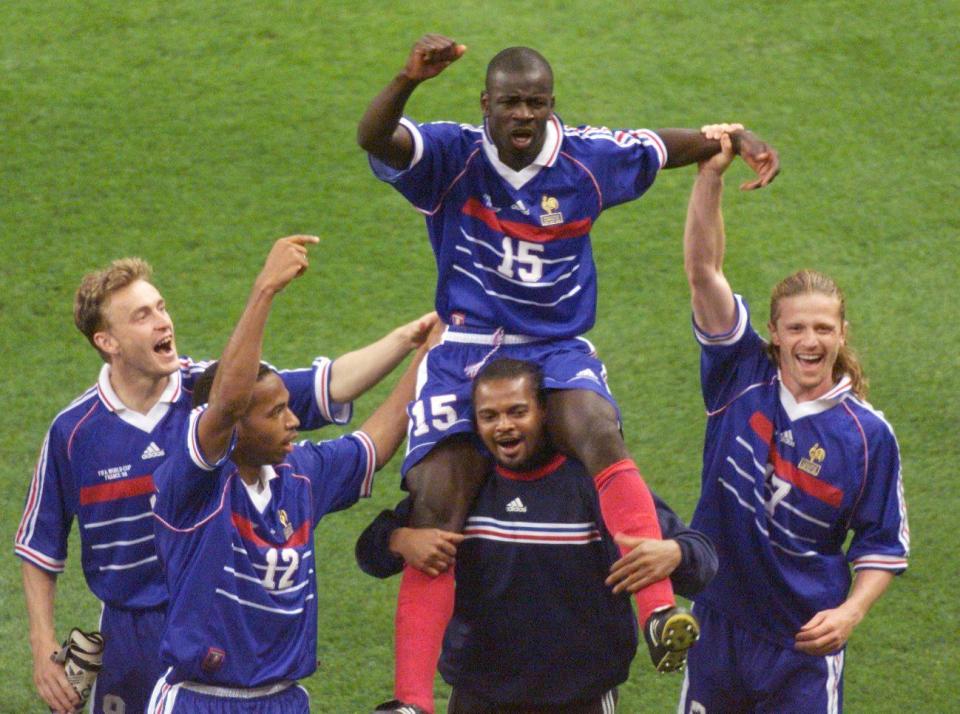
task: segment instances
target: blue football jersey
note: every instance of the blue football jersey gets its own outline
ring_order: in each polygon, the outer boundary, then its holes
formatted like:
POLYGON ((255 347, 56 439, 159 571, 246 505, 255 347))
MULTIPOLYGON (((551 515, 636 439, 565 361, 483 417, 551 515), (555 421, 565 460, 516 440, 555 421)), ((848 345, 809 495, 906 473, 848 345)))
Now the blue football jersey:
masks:
POLYGON ((707 414, 701 496, 690 526, 709 535, 717 546, 720 564, 716 577, 697 598, 697 602, 719 610, 742 627, 786 647, 793 647, 795 633, 818 611, 838 606, 846 599, 851 582, 850 566, 902 572, 907 566, 909 539, 898 445, 892 429, 880 413, 851 393, 849 378, 844 378, 819 399, 798 403, 780 381, 778 369, 765 352, 766 342, 750 327, 748 307, 737 295, 737 325, 726 335, 709 335, 693 328, 702 348, 701 379, 707 414), (843 546, 851 530, 853 535, 846 553, 843 546))
POLYGON ((597 494, 590 477, 579 462, 559 455, 540 469, 519 473, 499 467, 485 482, 469 515, 457 553, 455 607, 445 635, 439 670, 448 683, 499 703, 524 703, 548 706, 597 697, 626 680, 637 645, 636 625, 628 594, 614 595, 604 581, 619 553, 602 522, 597 494))
MULTIPOLYGON (((15 539, 15 553, 40 568, 56 574, 64 569, 69 531, 74 518, 78 520, 83 570, 90 589, 102 601, 113 607, 132 609, 152 608, 163 605, 168 597, 156 553, 151 512, 154 470, 162 463, 191 411, 191 385, 207 366, 182 357, 180 370, 172 374, 167 387, 149 414, 141 414, 125 407, 110 385, 108 364, 103 366, 97 383, 56 416, 44 440, 15 539)), ((279 372, 291 394, 291 407, 307 429, 349 421, 353 407, 329 402, 330 359, 318 358, 310 368, 279 372)))
POLYGON ((418 124, 402 119, 415 144, 410 167, 400 172, 371 157, 374 174, 393 185, 424 215, 438 270, 436 309, 445 323, 487 330, 502 328, 509 332, 548 338, 573 337, 588 331, 595 321, 597 282, 590 240, 592 226, 604 209, 637 198, 647 190, 667 158, 663 140, 648 130, 613 131, 594 127, 568 127, 554 114, 547 123, 543 150, 534 162, 518 172, 502 163, 485 127, 443 122, 418 124))
POLYGON ((197 426, 204 407, 196 409, 170 448, 170 455, 154 476, 157 494, 154 512, 157 549, 171 597, 160 650, 163 665, 172 668, 166 677, 168 683, 190 681, 213 685, 250 688, 309 676, 316 668, 317 614, 313 530, 325 514, 348 507, 370 493, 376 460, 373 442, 363 431, 322 443, 299 442, 284 463, 262 468, 260 490, 247 486, 229 458, 233 445, 218 463, 208 463, 198 445, 197 426))

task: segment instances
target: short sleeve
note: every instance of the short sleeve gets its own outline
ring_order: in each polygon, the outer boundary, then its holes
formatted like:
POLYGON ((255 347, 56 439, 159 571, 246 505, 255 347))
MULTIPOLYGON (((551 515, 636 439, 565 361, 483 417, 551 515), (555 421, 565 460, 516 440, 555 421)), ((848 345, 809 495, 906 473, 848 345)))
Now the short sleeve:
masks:
POLYGON ((694 334, 701 347, 701 389, 707 412, 714 412, 730 402, 745 388, 770 375, 773 371, 771 362, 766 353, 766 343, 750 324, 749 306, 742 296, 735 294, 736 319, 734 327, 726 333, 714 335, 704 332, 693 322, 694 334))
POLYGON ((857 504, 850 523, 853 534, 847 556, 855 571, 863 569, 879 569, 900 573, 906 569, 909 552, 909 529, 903 489, 899 448, 894 434, 886 423, 881 423, 875 429, 875 434, 868 438, 868 464, 863 492, 857 504))
POLYGON ((656 133, 646 129, 612 130, 602 127, 581 126, 574 129, 565 129, 565 139, 582 147, 582 152, 575 150, 572 155, 582 157, 599 186, 603 208, 608 208, 640 197, 652 186, 661 168, 665 165, 667 157, 665 144, 656 133))
POLYGON ((343 425, 350 422, 353 412, 352 402, 342 404, 333 401, 330 396, 330 385, 332 360, 322 356, 316 358, 310 368, 290 370, 279 370, 278 373, 289 393, 290 407, 300 421, 300 429, 307 431, 317 429, 330 424, 343 425))
POLYGON ((297 444, 289 460, 296 474, 307 477, 311 481, 315 525, 326 514, 349 507, 362 497, 369 497, 372 492, 373 476, 376 469, 376 452, 373 442, 365 432, 359 431, 333 440, 315 442, 304 441, 297 444))
POLYGON ((68 456, 67 438, 54 422, 44 440, 25 501, 24 510, 15 537, 15 554, 37 567, 52 573, 58 573, 64 570, 67 553, 68 536, 76 509, 76 487, 68 456))
POLYGON ((205 405, 193 409, 185 426, 176 436, 172 447, 163 463, 154 473, 154 485, 156 493, 154 508, 155 515, 164 525, 174 528, 187 528, 195 526, 205 518, 216 508, 222 468, 228 461, 236 444, 236 432, 232 436, 228 447, 220 460, 208 460, 201 449, 197 432, 199 421, 206 409, 205 405))
POLYGON ((414 154, 408 167, 401 170, 394 169, 371 155, 369 161, 374 174, 381 180, 391 184, 418 210, 425 213, 433 212, 460 171, 473 150, 479 151, 479 145, 471 147, 459 124, 451 122, 437 122, 418 124, 404 117, 400 123, 411 135, 414 145, 414 154))

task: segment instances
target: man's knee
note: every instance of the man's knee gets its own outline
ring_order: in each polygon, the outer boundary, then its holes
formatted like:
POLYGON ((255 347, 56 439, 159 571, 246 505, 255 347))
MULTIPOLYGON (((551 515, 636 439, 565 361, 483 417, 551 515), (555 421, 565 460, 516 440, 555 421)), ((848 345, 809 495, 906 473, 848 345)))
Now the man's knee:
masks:
POLYGON ((413 527, 431 527, 455 531, 461 530, 474 499, 486 476, 487 463, 470 438, 452 438, 442 442, 408 472, 406 476, 407 485, 413 498, 413 506, 409 524, 413 527))
POLYGON ((555 446, 562 451, 577 458, 593 471, 598 471, 616 461, 629 457, 622 436, 616 411, 612 404, 597 393, 587 390, 556 390, 548 395, 548 430, 555 446))

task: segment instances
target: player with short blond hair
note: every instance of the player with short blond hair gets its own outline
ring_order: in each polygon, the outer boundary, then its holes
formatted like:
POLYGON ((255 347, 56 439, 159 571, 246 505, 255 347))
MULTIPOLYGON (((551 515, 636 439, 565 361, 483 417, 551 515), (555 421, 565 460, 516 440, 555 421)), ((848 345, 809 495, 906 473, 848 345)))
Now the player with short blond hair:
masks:
MULTIPOLYGON (((78 524, 83 572, 91 591, 103 602, 100 626, 106 641, 102 668, 92 694, 93 712, 142 711, 161 668, 157 654, 168 594, 157 561, 151 518, 154 470, 166 457, 171 438, 190 414, 190 389, 205 365, 177 355, 173 322, 164 299, 152 281, 150 266, 140 258, 123 258, 84 277, 75 297, 75 324, 104 360, 97 382, 56 416, 43 442, 15 539, 15 552, 21 559, 37 693, 54 711, 72 711, 81 701, 64 675, 64 667, 49 657, 60 648, 53 625, 57 575, 65 568, 68 537, 74 518, 78 524)), ((291 404, 306 429, 349 421, 353 409, 349 402, 378 381, 409 353, 436 319, 432 314, 400 327, 373 344, 335 360, 319 356, 309 368, 279 373, 291 394, 291 404)))

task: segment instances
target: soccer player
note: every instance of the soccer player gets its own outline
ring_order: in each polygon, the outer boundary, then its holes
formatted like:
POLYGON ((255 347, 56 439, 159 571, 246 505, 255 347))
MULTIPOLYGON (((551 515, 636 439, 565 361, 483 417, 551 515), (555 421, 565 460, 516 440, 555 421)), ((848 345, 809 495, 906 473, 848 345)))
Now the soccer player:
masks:
MULTIPOLYGON (((418 561, 422 570, 440 572, 451 566, 456 555, 456 601, 444 643, 440 672, 454 688, 448 711, 455 714, 479 714, 483 712, 613 712, 617 685, 626 680, 637 643, 636 627, 626 590, 669 576, 678 591, 689 598, 702 589, 716 571, 716 554, 707 537, 687 528, 664 503, 657 501, 664 540, 646 540, 647 550, 640 559, 637 548, 622 560, 600 516, 597 492, 582 464, 551 449, 546 438, 547 403, 541 370, 530 362, 496 358, 481 370, 472 387, 478 436, 496 462, 468 516, 464 534, 401 526, 409 502, 403 502, 399 513, 385 511, 357 540, 357 557, 363 569, 382 578, 400 571, 398 556, 418 561)), ((621 534, 616 538, 637 545, 631 537, 621 534)), ((382 707, 388 711, 399 704, 393 701, 382 707)))
MULTIPOLYGON (((165 458, 171 439, 190 414, 192 383, 204 366, 177 356, 174 327, 164 300, 152 282, 149 265, 138 258, 124 258, 84 278, 76 294, 74 313, 76 326, 105 360, 97 382, 56 416, 44 440, 15 540, 15 553, 21 558, 37 693, 55 711, 72 711, 80 700, 66 680, 63 667, 49 658, 59 647, 54 628, 56 577, 64 568, 72 519, 78 520, 83 570, 90 589, 103 603, 100 627, 106 639, 103 666, 92 695, 94 713, 141 712, 161 671, 158 657, 160 636, 167 596, 155 549, 151 513, 154 468, 165 458)), ((422 340, 436 317, 432 314, 397 329, 371 345, 331 361, 321 356, 307 369, 281 372, 294 409, 306 429, 350 420, 350 401, 382 378, 422 340)))
POLYGON ((295 443, 299 421, 290 407, 290 395, 276 371, 260 361, 264 329, 275 296, 308 267, 307 246, 319 240, 310 236, 293 236, 276 241, 255 281, 243 313, 219 361, 207 369, 194 387, 193 400, 196 408, 169 445, 170 455, 155 473, 156 499, 154 513, 157 550, 171 596, 159 654, 167 670, 157 683, 147 710, 154 714, 254 712, 276 714, 309 713, 308 694, 294 683, 316 670, 317 609, 312 532, 325 514, 346 508, 371 491, 373 473, 387 462, 404 438, 404 407, 412 396, 421 351, 386 400, 356 432, 332 441, 295 443))
MULTIPOLYGON (((596 277, 589 235, 602 210, 636 198, 648 189, 660 169, 686 165, 713 156, 720 144, 697 131, 680 129, 611 131, 605 128, 565 126, 554 112, 553 77, 549 63, 535 50, 519 47, 503 50, 490 61, 480 102, 484 120, 482 127, 445 122, 418 124, 402 116, 406 102, 419 84, 438 75, 463 55, 466 47, 440 35, 426 35, 413 46, 405 66, 370 104, 359 124, 358 142, 370 155, 374 173, 402 193, 424 217, 438 267, 436 308, 450 328, 427 362, 423 381, 413 405, 407 454, 401 471, 414 498, 412 525, 458 531, 485 471, 471 436, 470 378, 494 353, 537 362, 543 368, 550 401, 550 435, 557 448, 581 461, 596 480, 604 521, 611 532, 656 538, 660 537, 652 498, 620 435, 618 410, 606 384, 604 367, 583 335, 595 321, 596 277)), ((408 566, 403 575, 397 613, 397 699, 432 708, 428 693, 443 624, 434 619, 440 601, 452 599, 452 578, 446 574, 434 579, 408 566)), ((638 612, 655 666, 662 671, 679 668, 683 653, 667 653, 659 644, 675 625, 685 627, 691 616, 676 610, 668 579, 637 592, 638 612)), ((746 130, 734 134, 736 149, 759 174, 746 188, 765 186, 778 173, 777 153, 746 130)))
POLYGON ((897 440, 883 415, 866 402, 866 381, 857 358, 848 346, 844 295, 831 279, 820 273, 804 269, 784 279, 772 289, 768 343, 752 329, 746 300, 732 292, 723 271, 725 237, 721 212, 722 174, 734 156, 728 137, 722 137, 723 152, 702 164, 690 198, 684 240, 685 265, 691 292, 695 335, 701 346, 701 381, 707 416, 701 496, 692 523, 718 545, 720 564, 718 575, 696 599, 694 610, 701 622, 701 640, 690 654, 679 711, 688 714, 747 712, 840 712, 842 707, 844 647, 854 628, 907 563, 909 537, 897 440))

